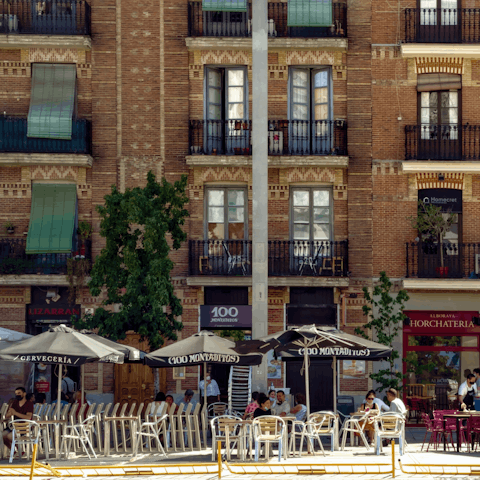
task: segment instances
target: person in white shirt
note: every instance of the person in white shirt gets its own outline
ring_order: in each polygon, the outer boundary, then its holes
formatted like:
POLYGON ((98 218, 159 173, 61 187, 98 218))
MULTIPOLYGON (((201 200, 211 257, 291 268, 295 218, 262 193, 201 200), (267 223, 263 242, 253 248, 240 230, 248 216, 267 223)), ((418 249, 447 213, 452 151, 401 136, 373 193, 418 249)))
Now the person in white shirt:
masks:
POLYGON ((206 379, 199 382, 199 387, 201 394, 201 401, 203 404, 204 398, 204 387, 206 382, 207 386, 206 389, 207 401, 207 405, 212 404, 210 403, 220 402, 220 391, 217 383, 208 373, 206 379))
POLYGON ((386 393, 387 394, 387 398, 390 403, 390 412, 394 413, 398 413, 404 415, 407 411, 405 405, 401 399, 396 395, 398 395, 397 390, 393 389, 394 388, 389 388, 386 393))
POLYGON ((477 394, 477 388, 475 375, 469 374, 466 381, 461 384, 458 391, 458 400, 461 406, 462 410, 467 409, 474 409, 474 399, 477 394))
POLYGON ((284 391, 280 390, 277 393, 277 400, 275 405, 272 409, 272 413, 277 416, 283 417, 289 414, 290 412, 290 406, 288 402, 286 400, 284 391))

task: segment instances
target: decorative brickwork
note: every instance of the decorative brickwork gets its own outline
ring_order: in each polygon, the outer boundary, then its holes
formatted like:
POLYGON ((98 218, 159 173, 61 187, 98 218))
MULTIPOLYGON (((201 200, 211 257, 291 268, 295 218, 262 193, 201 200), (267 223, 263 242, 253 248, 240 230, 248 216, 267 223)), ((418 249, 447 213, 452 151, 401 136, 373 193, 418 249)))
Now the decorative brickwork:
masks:
POLYGON ((50 63, 86 63, 85 51, 74 49, 50 48, 30 48, 28 51, 28 61, 31 63, 39 62, 50 63))
POLYGON ((416 68, 417 74, 438 73, 449 73, 462 75, 463 71, 463 58, 435 57, 421 57, 416 59, 416 68))
POLYGON ((437 173, 419 173, 415 175, 416 179, 417 189, 437 189, 442 188, 455 189, 462 190, 464 182, 464 173, 448 173, 444 174, 444 181, 439 181, 437 173))

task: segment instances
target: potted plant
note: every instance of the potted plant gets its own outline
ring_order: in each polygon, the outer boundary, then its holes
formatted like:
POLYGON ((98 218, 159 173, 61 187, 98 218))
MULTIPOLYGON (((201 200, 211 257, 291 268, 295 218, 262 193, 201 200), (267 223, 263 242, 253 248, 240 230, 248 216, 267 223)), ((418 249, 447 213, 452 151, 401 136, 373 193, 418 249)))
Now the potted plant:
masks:
POLYGON ((448 276, 448 266, 444 267, 444 255, 443 240, 451 225, 455 223, 456 219, 456 214, 451 212, 443 212, 441 207, 420 201, 418 203, 418 211, 417 216, 412 217, 408 217, 411 223, 412 227, 418 230, 421 238, 425 238, 433 237, 436 241, 438 249, 440 253, 440 265, 436 267, 437 275, 443 278, 448 276))
POLYGON ((4 225, 5 229, 8 234, 13 234, 15 229, 15 227, 11 221, 7 221, 4 225))
POLYGON ((79 249, 75 254, 75 258, 85 258, 86 250, 86 243, 90 240, 92 232, 92 227, 90 223, 83 221, 78 224, 77 232, 80 238, 80 242, 79 249))
POLYGON ((249 122, 248 120, 244 120, 242 126, 243 126, 243 130, 249 130, 249 122))
POLYGON ((238 120, 236 121, 235 121, 234 125, 234 129, 236 130, 240 130, 242 127, 242 122, 238 120))

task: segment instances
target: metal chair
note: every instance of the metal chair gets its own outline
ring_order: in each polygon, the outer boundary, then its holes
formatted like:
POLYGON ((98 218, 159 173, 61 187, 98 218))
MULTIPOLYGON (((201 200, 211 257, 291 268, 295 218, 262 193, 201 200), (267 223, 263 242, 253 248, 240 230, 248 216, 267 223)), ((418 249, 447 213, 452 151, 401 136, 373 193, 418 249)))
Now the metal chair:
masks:
MULTIPOLYGON (((227 458, 229 461, 231 456, 231 451, 241 439, 240 437, 242 428, 241 427, 242 418, 229 415, 222 415, 214 418, 210 421, 212 436, 212 461, 215 460, 217 452, 217 442, 220 441, 225 443, 225 447, 227 458)), ((217 453, 221 456, 221 451, 217 453)), ((240 452, 240 448, 236 449, 240 452)))
POLYGON ((71 449, 72 441, 77 441, 82 445, 83 449, 90 459, 91 459, 87 446, 89 446, 95 458, 97 458, 97 456, 90 440, 92 428, 94 427, 95 417, 96 416, 92 415, 80 423, 67 426, 65 427, 65 431, 62 437, 62 442, 60 448, 60 452, 62 452, 64 446, 68 448, 65 449, 65 458, 68 458, 71 449), (68 447, 66 441, 68 439, 68 447))
MULTIPOLYGON (((132 449, 134 458, 137 455, 139 443, 143 446, 143 438, 149 441, 154 438, 159 452, 167 458, 167 455, 160 440, 160 436, 162 429, 164 432, 166 428, 165 426, 167 419, 169 416, 168 414, 164 414, 153 421, 145 422, 141 423, 139 430, 136 432, 134 444, 132 449)), ((134 436, 132 431, 132 440, 134 436)))
POLYGON ((328 411, 319 411, 311 414, 308 420, 312 420, 313 417, 323 415, 324 419, 323 425, 317 429, 317 433, 318 437, 326 436, 330 438, 331 446, 331 451, 333 452, 335 447, 335 443, 337 432, 338 419, 334 412, 328 411))
POLYGON ((313 452, 314 452, 314 441, 317 440, 317 441, 324 456, 325 456, 325 452, 320 438, 320 434, 324 425, 326 421, 326 416, 322 414, 311 414, 308 420, 303 424, 303 428, 301 433, 300 448, 299 452, 301 453, 303 449, 303 443, 305 438, 307 439, 307 443, 309 442, 313 452))
POLYGON ((374 418, 376 453, 379 456, 382 446, 382 439, 399 439, 400 456, 404 454, 405 438, 405 418, 402 414, 389 412, 379 415, 374 418))
POLYGON ((348 433, 350 433, 351 444, 353 445, 353 438, 356 433, 361 439, 368 451, 370 449, 369 444, 366 439, 364 431, 365 425, 371 416, 368 412, 361 416, 356 415, 346 418, 342 427, 340 434, 342 437, 342 441, 341 450, 344 450, 347 436, 348 433))
POLYGON ((278 460, 281 461, 282 453, 285 459, 287 458, 286 431, 286 425, 284 420, 281 417, 265 415, 254 419, 252 425, 252 431, 255 447, 255 461, 258 461, 260 447, 262 442, 265 444, 265 449, 266 455, 268 458, 269 447, 271 443, 278 443, 278 460))
POLYGON ((29 447, 38 444, 40 432, 40 429, 38 423, 33 421, 20 419, 21 420, 13 420, 9 422, 9 427, 12 431, 12 442, 9 463, 12 463, 15 453, 15 449, 21 446, 27 448, 27 456, 29 456, 29 447))

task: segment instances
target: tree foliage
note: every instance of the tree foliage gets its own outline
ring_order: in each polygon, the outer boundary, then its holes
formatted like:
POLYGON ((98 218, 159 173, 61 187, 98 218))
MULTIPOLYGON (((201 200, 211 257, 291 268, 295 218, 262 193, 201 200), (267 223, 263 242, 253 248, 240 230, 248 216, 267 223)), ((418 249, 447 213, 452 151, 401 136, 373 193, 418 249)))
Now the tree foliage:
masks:
POLYGON ((128 330, 139 333, 142 339, 147 339, 152 350, 160 347, 166 339, 176 340, 176 332, 184 326, 175 318, 182 314, 181 301, 175 296, 170 274, 175 264, 169 257, 170 248, 179 249, 187 234, 181 229, 189 212, 184 208, 188 200, 186 192, 187 176, 182 176, 181 180, 172 184, 163 179, 158 183, 153 173, 148 172, 146 187, 129 189, 123 194, 113 185, 111 193, 105 197, 105 204, 96 208, 102 218, 100 234, 106 239, 106 245, 95 261, 88 286, 92 296, 99 296, 102 290, 106 290, 107 297, 103 304, 111 308, 99 307, 94 314, 74 321, 75 328, 99 329, 99 334, 116 339, 124 339, 128 330), (114 304, 120 304, 118 311, 111 311, 114 304))
POLYGON ((393 348, 394 342, 401 330, 404 320, 408 317, 403 313, 405 306, 405 302, 409 300, 409 296, 405 290, 400 290, 395 297, 391 292, 393 285, 384 271, 380 272, 380 280, 379 284, 375 286, 371 295, 367 288, 363 289, 365 299, 368 303, 363 306, 363 314, 368 318, 368 322, 361 327, 355 329, 355 333, 369 339, 369 332, 373 333, 375 341, 392 348, 392 353, 388 361, 388 367, 370 375, 372 379, 380 384, 376 391, 380 391, 389 388, 401 389, 401 384, 404 376, 401 372, 397 372, 395 368, 395 361, 400 358, 399 352, 393 348))

